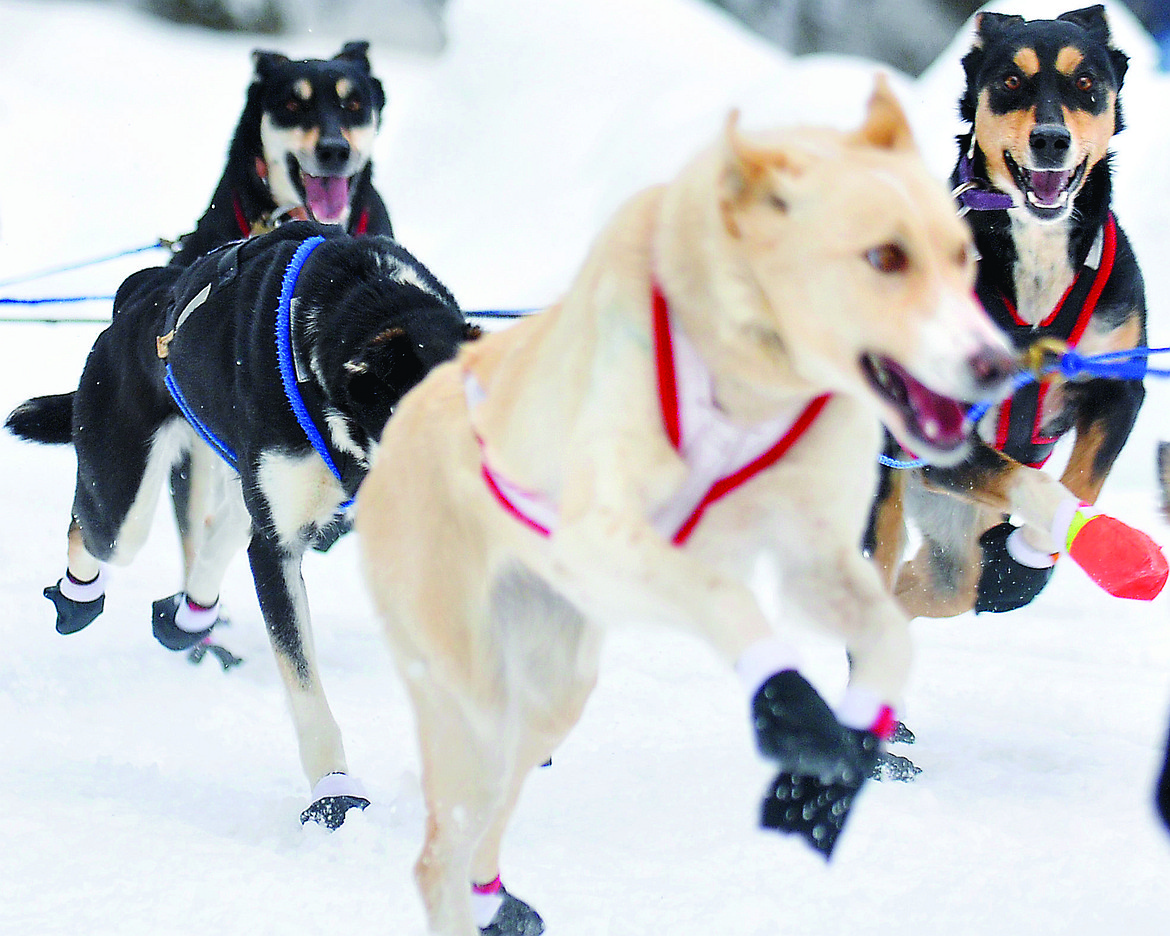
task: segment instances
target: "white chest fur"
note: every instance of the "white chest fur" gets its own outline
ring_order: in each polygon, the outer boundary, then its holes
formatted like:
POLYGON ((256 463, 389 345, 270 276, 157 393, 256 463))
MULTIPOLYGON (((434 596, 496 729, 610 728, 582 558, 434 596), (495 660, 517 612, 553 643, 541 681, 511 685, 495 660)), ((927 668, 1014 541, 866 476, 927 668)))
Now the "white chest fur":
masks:
POLYGON ((1030 219, 1022 220, 1012 217, 1012 232, 1018 256, 1013 270, 1018 316, 1025 322, 1036 326, 1050 315, 1072 282, 1076 272, 1070 264, 1068 253, 1069 222, 1043 223, 1030 219))

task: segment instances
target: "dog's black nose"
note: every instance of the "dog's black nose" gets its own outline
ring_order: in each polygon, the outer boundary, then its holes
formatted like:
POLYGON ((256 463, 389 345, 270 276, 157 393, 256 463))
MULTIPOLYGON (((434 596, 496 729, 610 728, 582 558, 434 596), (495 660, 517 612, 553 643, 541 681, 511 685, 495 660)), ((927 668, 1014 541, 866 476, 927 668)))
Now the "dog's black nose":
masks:
POLYGON ((322 139, 316 147, 316 156, 322 175, 337 175, 342 173, 348 161, 350 154, 350 145, 342 138, 322 139))
POLYGON ((1037 125, 1032 131, 1029 140, 1032 153, 1037 168, 1058 168, 1063 167, 1071 142, 1071 134, 1062 124, 1037 125))

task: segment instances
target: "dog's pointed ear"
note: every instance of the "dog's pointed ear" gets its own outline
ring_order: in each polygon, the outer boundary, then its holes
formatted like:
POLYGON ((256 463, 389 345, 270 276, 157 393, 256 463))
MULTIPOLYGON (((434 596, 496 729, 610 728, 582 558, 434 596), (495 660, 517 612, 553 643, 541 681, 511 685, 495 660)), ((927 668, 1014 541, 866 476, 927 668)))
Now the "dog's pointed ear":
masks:
POLYGON ((366 71, 370 71, 371 67, 368 55, 370 43, 364 40, 358 40, 345 43, 340 52, 336 54, 333 58, 353 62, 363 66, 366 71))
POLYGON ((739 111, 732 110, 725 125, 723 148, 723 168, 720 183, 720 208, 725 228, 732 237, 740 237, 740 228, 736 218, 736 210, 744 207, 754 200, 765 200, 771 208, 781 213, 788 212, 789 196, 786 186, 804 173, 805 164, 796 153, 776 147, 755 146, 738 131, 739 111))
POLYGON ((256 77, 265 78, 277 67, 288 62, 289 58, 281 53, 267 50, 255 49, 252 53, 256 77))
POLYGON ((866 116, 863 124, 856 134, 856 139, 864 144, 883 149, 907 151, 915 148, 913 136, 907 117, 895 95, 885 74, 880 73, 876 76, 874 89, 868 102, 866 116))
POLYGON ((1104 7, 1101 3, 1092 6, 1062 13, 1057 17, 1058 21, 1070 22, 1081 27, 1094 38, 1106 44, 1111 44, 1111 35, 1104 7))
POLYGON ((969 124, 974 122, 977 108, 976 91, 979 85, 979 74, 982 68, 987 48, 995 42, 1005 31, 1014 26, 1023 25, 1026 21, 1023 16, 985 12, 979 12, 975 18, 975 33, 971 47, 960 62, 967 82, 959 104, 960 118, 969 124))
POLYGON ((1114 47, 1110 29, 1104 5, 1098 4, 1092 6, 1067 12, 1058 16, 1057 20, 1073 23, 1086 31, 1090 37, 1108 48, 1111 62, 1116 76, 1118 89, 1122 85, 1124 77, 1128 69, 1129 58, 1125 53, 1114 47))
POLYGON ((1009 28, 1014 26, 1023 25, 1026 21, 1023 16, 1012 14, 1003 14, 991 12, 981 12, 976 16, 975 25, 976 32, 974 42, 977 48, 987 48, 1009 28))
POLYGON ((802 170, 786 153, 778 149, 755 146, 743 137, 738 128, 739 110, 732 110, 727 119, 724 131, 724 159, 723 184, 725 201, 738 203, 748 200, 756 191, 761 181, 774 171, 787 172, 798 175, 802 170))

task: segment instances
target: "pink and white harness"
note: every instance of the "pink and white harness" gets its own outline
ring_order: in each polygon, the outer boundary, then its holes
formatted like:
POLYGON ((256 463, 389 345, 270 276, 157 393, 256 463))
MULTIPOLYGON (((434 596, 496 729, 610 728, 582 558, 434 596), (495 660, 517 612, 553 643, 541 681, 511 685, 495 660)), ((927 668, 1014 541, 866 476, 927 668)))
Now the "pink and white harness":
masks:
MULTIPOLYGON (((664 432, 690 470, 682 486, 650 517, 654 527, 675 545, 683 545, 690 536, 708 507, 781 459, 816 420, 831 396, 827 393, 764 422, 745 428, 731 422, 714 399, 713 381, 695 347, 681 330, 672 327, 668 304, 657 284, 653 286, 653 337, 658 389, 664 432)), ((506 511, 538 534, 549 537, 558 525, 558 506, 544 493, 528 490, 503 476, 490 466, 484 441, 477 436, 482 455, 481 473, 489 490, 506 511)), ((472 411, 486 396, 484 389, 472 373, 465 372, 464 385, 469 407, 472 411)))

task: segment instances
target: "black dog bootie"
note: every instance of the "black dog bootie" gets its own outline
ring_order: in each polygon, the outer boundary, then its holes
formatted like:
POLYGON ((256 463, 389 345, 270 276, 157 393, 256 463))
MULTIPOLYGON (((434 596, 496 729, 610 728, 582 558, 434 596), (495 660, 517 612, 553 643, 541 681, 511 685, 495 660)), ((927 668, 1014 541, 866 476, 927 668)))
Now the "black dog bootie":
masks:
POLYGON ((545 927, 542 918, 526 903, 510 894, 501 886, 500 890, 503 900, 490 925, 481 929, 482 936, 539 936, 544 933, 545 927))
POLYGON ((785 670, 770 677, 757 692, 752 707, 758 746, 764 756, 779 763, 780 771, 762 803, 761 826, 798 835, 828 860, 856 796, 865 781, 872 776, 879 759, 880 739, 873 731, 844 727, 812 686, 796 670, 785 670))
POLYGON ((1005 521, 987 530, 979 539, 983 554, 981 575, 977 587, 976 612, 1002 613, 1020 608, 1030 603, 1044 588, 1053 574, 1054 567, 1036 568, 1022 564, 1012 557, 1008 550, 1007 539, 1017 528, 1009 522, 1005 521))
POLYGON ((77 601, 69 598, 62 594, 59 580, 57 584, 44 588, 43 595, 55 604, 57 614, 56 629, 59 634, 70 635, 78 632, 86 627, 100 615, 104 608, 104 594, 91 601, 77 601))
POLYGON ((175 620, 181 603, 186 599, 185 594, 180 593, 161 599, 152 603, 152 630, 155 637, 163 646, 172 651, 183 651, 188 650, 210 635, 215 624, 200 631, 192 632, 179 627, 175 620))

